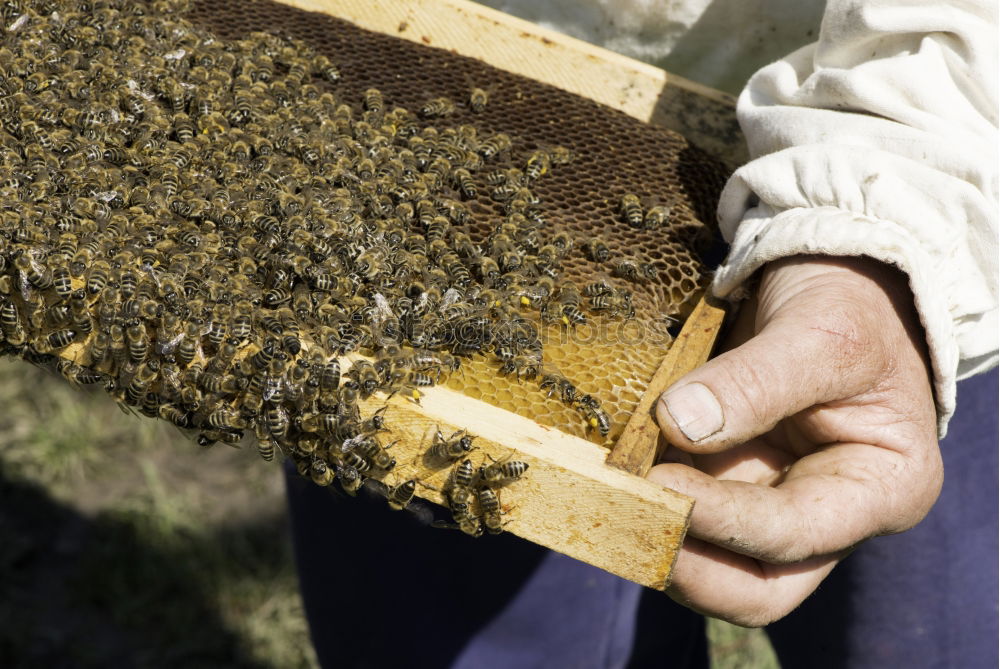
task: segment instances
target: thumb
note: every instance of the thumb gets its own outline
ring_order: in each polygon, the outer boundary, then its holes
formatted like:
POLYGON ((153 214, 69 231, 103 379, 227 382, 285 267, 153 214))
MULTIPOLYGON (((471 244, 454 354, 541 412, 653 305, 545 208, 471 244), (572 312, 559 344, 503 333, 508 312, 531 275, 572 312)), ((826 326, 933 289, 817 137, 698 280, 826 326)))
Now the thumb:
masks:
POLYGON ((847 398, 863 390, 872 376, 873 351, 860 340, 855 329, 841 325, 808 323, 795 316, 772 321, 754 337, 684 376, 663 393, 655 409, 659 425, 668 442, 685 450, 704 453, 717 452, 747 441, 770 430, 781 420, 816 404, 847 398))

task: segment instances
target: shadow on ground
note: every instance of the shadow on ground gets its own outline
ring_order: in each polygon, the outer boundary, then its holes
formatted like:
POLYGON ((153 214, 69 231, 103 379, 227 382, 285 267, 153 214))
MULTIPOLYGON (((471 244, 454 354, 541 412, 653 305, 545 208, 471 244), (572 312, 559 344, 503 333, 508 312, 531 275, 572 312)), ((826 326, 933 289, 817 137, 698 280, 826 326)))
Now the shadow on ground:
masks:
POLYGON ((229 565, 237 578, 248 570, 246 556, 253 556, 256 572, 281 571, 290 563, 282 511, 254 523, 205 531, 187 531, 166 526, 154 516, 132 511, 104 512, 91 519, 52 499, 42 487, 11 477, 0 461, 0 656, 5 667, 220 667, 267 667, 251 658, 235 632, 219 614, 217 586, 226 580, 229 565))

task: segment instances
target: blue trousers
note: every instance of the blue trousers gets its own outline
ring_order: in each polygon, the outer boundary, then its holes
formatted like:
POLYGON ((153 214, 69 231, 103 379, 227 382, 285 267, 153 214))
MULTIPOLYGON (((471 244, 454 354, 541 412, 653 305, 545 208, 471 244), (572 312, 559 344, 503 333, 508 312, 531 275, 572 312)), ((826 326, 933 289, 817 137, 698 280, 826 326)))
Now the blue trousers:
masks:
MULTIPOLYGON (((459 532, 428 528, 426 514, 392 512, 382 499, 350 499, 289 474, 288 489, 297 562, 311 634, 321 664, 326 668, 381 667, 501 668, 708 667, 704 620, 660 594, 509 535, 472 539, 459 532)), ((810 599, 767 631, 784 667, 953 667, 966 669, 998 667, 997 370, 959 384, 959 407, 942 447, 946 478, 940 499, 926 519, 910 532, 868 541, 837 567, 810 599)))

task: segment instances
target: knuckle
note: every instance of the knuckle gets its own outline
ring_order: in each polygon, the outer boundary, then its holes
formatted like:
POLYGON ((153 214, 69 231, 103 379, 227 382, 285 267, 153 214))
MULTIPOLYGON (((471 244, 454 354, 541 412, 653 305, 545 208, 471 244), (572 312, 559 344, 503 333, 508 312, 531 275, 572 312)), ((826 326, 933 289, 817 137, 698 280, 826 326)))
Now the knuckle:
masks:
POLYGON ((758 432, 769 425, 773 409, 771 405, 771 393, 767 390, 773 386, 773 380, 768 376, 766 364, 754 364, 749 360, 742 358, 734 358, 722 367, 722 383, 726 389, 726 404, 740 406, 740 411, 751 424, 744 426, 736 426, 741 434, 748 428, 756 428, 758 432))

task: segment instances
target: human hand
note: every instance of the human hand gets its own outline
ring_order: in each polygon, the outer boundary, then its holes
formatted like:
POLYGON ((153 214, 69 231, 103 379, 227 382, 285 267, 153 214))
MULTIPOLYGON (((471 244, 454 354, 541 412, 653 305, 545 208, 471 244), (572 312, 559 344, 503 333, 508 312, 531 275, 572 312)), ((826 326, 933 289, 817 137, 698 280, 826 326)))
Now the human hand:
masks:
POLYGON ((868 258, 795 257, 772 263, 764 271, 756 295, 744 305, 727 345, 728 351, 674 383, 657 405, 657 420, 670 444, 665 463, 651 469, 647 478, 696 499, 688 536, 676 562, 670 596, 691 609, 738 624, 757 627, 781 618, 803 601, 856 544, 871 537, 908 530, 926 515, 940 492, 943 473, 937 441, 936 416, 924 341, 904 274, 868 258))

